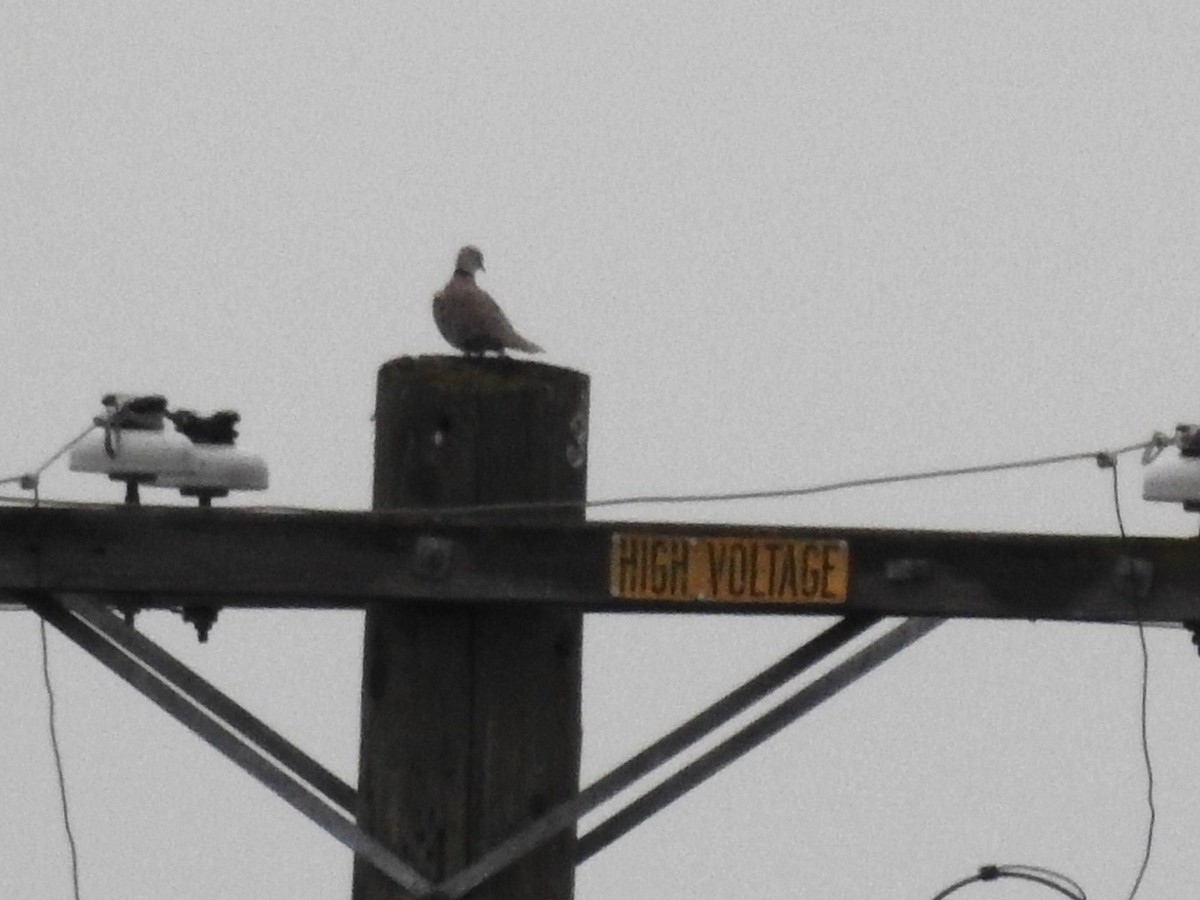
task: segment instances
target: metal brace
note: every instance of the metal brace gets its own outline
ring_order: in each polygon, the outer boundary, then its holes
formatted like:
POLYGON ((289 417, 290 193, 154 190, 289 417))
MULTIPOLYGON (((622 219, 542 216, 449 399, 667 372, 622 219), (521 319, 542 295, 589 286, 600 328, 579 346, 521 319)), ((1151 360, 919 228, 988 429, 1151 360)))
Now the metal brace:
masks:
MULTIPOLYGON (((120 619, 81 597, 62 601, 48 594, 31 595, 26 603, 48 623, 296 809, 367 861, 415 898, 433 898, 439 896, 432 883, 375 838, 363 832, 349 816, 315 792, 313 786, 289 772, 256 748, 253 742, 220 721, 240 718, 226 715, 234 705, 206 683, 203 700, 183 686, 183 680, 174 677, 183 666, 172 659, 174 666, 161 666, 165 652, 120 623, 120 619)), ((259 747, 265 750, 262 739, 266 726, 257 721, 259 747)), ((334 790, 342 801, 350 789, 334 790)), ((200 683, 200 677, 191 672, 191 678, 200 683)), ((268 753, 282 749, 276 744, 268 753)))
MULTIPOLYGON (((538 846, 575 824, 582 816, 644 776, 878 621, 876 616, 844 620, 733 691, 590 786, 488 852, 461 871, 436 886, 374 838, 362 832, 346 814, 355 801, 355 792, 162 650, 95 603, 80 597, 56 598, 43 594, 26 601, 40 616, 203 739, 383 873, 412 896, 432 900, 461 897, 538 846), (285 764, 291 773, 257 750, 255 745, 285 764), (314 787, 332 799, 331 804, 312 791, 314 787)), ((831 670, 596 826, 579 840, 577 862, 590 857, 665 806, 940 624, 942 619, 911 619, 842 661, 831 670)), ((419 540, 413 568, 437 579, 449 573, 452 541, 429 537, 419 540)), ((1150 567, 1132 560, 1127 568, 1136 575, 1150 567)))

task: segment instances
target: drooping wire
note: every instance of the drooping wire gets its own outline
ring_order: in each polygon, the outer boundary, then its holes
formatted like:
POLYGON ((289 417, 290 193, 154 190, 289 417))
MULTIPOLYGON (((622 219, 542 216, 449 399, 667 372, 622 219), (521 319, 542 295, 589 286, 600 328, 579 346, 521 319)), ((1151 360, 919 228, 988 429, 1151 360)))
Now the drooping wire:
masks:
POLYGON ((76 436, 67 442, 41 464, 32 474, 39 477, 51 465, 67 453, 99 426, 95 421, 89 425, 76 436))
POLYGON ((1022 873, 1039 875, 1050 878, 1070 888, 1082 900, 1086 897, 1086 893, 1080 884, 1065 874, 1043 867, 1024 864, 1011 864, 998 867, 1017 876, 1022 873))
MULTIPOLYGON (((99 426, 94 421, 77 435, 65 443, 33 470, 17 475, 0 478, 0 485, 11 484, 17 484, 23 489, 33 491, 33 505, 38 505, 40 500, 39 493, 40 477, 51 465, 67 453, 99 426)), ((3 498, 7 499, 26 499, 24 498, 3 498)))
MULTIPOLYGON (((1149 657, 1145 633, 1146 627, 1135 573, 1131 566, 1128 576, 1134 602, 1135 622, 1138 632, 1142 661, 1141 698, 1140 708, 1141 742, 1147 777, 1147 800, 1149 811, 1149 819, 1143 856, 1137 877, 1127 899, 1134 900, 1143 880, 1151 855, 1156 817, 1153 770, 1148 742, 1148 691, 1149 657)), ((1067 876, 1046 868, 1024 865, 982 866, 977 873, 956 881, 938 893, 932 900, 944 900, 959 889, 975 882, 996 880, 1003 877, 1019 878, 1044 885, 1073 900, 1086 900, 1086 894, 1079 884, 1067 876)), ((1131 446, 1107 453, 1096 453, 1092 456, 1100 466, 1111 470, 1113 506, 1122 543, 1127 546, 1128 539, 1120 503, 1120 491, 1118 473, 1118 456, 1136 449, 1162 448, 1162 436, 1156 435, 1154 439, 1138 447, 1131 446)))
POLYGON ((1111 451, 1087 451, 1006 462, 931 470, 893 475, 844 480, 807 487, 682 495, 641 495, 590 501, 585 504, 590 508, 620 505, 671 503, 720 502, 760 499, 778 499, 805 496, 862 487, 887 485, 968 475, 989 474, 1004 471, 1033 468, 1081 460, 1095 460, 1102 455, 1119 455, 1148 448, 1153 445, 1154 441, 1143 441, 1111 451))
MULTIPOLYGON (((807 486, 727 492, 652 495, 642 494, 587 500, 520 501, 435 507, 395 507, 387 510, 389 515, 435 516, 442 519, 447 516, 501 512, 533 512, 659 504, 684 504, 796 498, 863 487, 882 486, 919 481, 1029 469, 1085 460, 1096 461, 1135 452, 1162 448, 1165 437, 1157 432, 1151 439, 1126 445, 1111 451, 1085 451, 1002 462, 835 481, 807 486)), ((252 505, 237 508, 250 512, 304 513, 318 510, 309 506, 252 505)), ((42 500, 45 505, 68 508, 103 507, 112 504, 93 502, 42 500)), ((0 494, 0 503, 30 503, 30 498, 0 494)), ((89 433, 85 432, 57 454, 55 459, 89 433)), ((0 484, 21 480, 22 476, 0 480, 0 484)))
MULTIPOLYGON (((1148 821, 1143 855, 1138 873, 1128 896, 1128 900, 1134 899, 1143 881, 1151 857, 1156 819, 1156 808, 1154 794, 1154 774, 1148 739, 1148 694, 1149 656, 1141 605, 1141 598, 1133 573, 1130 569, 1129 576, 1141 653, 1140 735, 1147 782, 1148 821)), ((1113 504, 1122 543, 1128 542, 1121 509, 1117 462, 1114 456, 1111 462, 1113 504)))
POLYGON ((80 899, 80 889, 77 848, 71 824, 66 783, 60 746, 57 731, 55 697, 49 666, 49 652, 45 619, 39 619, 43 679, 47 695, 49 732, 59 789, 62 817, 70 853, 73 893, 75 900, 80 899))
POLYGON ((1015 878, 1041 884, 1073 900, 1087 900, 1086 894, 1081 886, 1072 879, 1056 871, 1041 867, 1026 865, 984 865, 976 873, 956 881, 939 892, 932 900, 943 900, 963 887, 976 882, 993 881, 1003 878, 1015 878))

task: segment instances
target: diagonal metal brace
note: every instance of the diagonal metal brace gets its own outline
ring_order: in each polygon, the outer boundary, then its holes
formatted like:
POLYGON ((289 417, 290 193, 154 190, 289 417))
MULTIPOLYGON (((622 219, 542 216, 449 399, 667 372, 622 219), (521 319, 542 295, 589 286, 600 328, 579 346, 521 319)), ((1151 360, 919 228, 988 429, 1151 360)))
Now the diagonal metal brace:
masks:
MULTIPOLYGON (((180 693, 154 671, 129 654, 103 632, 95 629, 65 605, 45 592, 26 598, 26 603, 48 623, 259 781, 346 846, 367 860, 415 898, 436 897, 433 885, 409 865, 376 840, 359 829, 356 824, 290 774, 208 714, 192 699, 180 693)), ((74 599, 71 606, 79 610, 81 601, 74 599)), ((109 614, 93 608, 90 613, 109 614)))
POLYGON ((865 631, 880 620, 879 616, 869 615, 844 618, 724 696, 684 723, 601 777, 570 799, 559 804, 542 817, 502 842, 468 866, 439 885, 439 889, 447 898, 459 898, 563 831, 574 826, 579 819, 686 749, 808 668, 865 631))
POLYGON ((63 596, 58 599, 69 610, 190 699, 284 765, 310 786, 315 788, 352 816, 356 814, 357 794, 353 788, 232 699, 157 644, 93 601, 77 596, 63 596))
POLYGON ((943 623, 942 618, 909 618, 880 638, 856 652, 815 680, 723 741, 605 820, 579 839, 576 856, 578 863, 586 860, 645 820, 837 693, 943 623))

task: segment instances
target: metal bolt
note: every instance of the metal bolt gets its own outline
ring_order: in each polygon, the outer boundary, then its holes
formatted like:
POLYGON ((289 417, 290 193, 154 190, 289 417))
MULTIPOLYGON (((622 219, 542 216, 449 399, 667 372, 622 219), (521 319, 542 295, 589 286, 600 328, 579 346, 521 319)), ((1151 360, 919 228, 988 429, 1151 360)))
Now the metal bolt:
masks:
POLYGON ((1116 568, 1116 574, 1119 579, 1127 583, 1133 588, 1135 599, 1140 602, 1149 598, 1153 579, 1153 565, 1150 561, 1123 555, 1117 559, 1116 568))
POLYGON ((448 539, 422 535, 416 542, 412 566, 412 573, 415 577, 431 580, 442 580, 450 573, 453 548, 453 542, 448 539))
POLYGON ((888 581, 896 583, 909 583, 927 580, 933 576, 933 565, 929 560, 912 558, 902 558, 887 561, 885 565, 885 577, 888 581))

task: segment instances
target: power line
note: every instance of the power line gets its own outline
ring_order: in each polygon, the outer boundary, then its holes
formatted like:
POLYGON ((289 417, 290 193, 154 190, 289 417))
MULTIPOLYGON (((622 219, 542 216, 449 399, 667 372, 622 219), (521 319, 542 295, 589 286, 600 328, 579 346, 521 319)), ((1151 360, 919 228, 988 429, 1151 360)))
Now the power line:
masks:
POLYGON ((1073 891, 1082 900, 1086 900, 1086 893, 1081 885, 1073 879, 1064 874, 1048 868, 1023 864, 1010 864, 997 867, 1004 871, 1017 876, 1024 874, 1040 875, 1052 879, 1073 891))
MULTIPOLYGON (((635 505, 713 503, 763 499, 788 499, 865 487, 893 485, 920 481, 1030 469, 1086 460, 1101 463, 1135 451, 1145 451, 1162 447, 1164 438, 1157 434, 1152 438, 1108 451, 1084 451, 1009 461, 842 480, 807 486, 724 492, 708 492, 684 494, 639 494, 589 500, 522 501, 437 507, 395 507, 388 510, 388 514, 436 516, 505 512, 531 512, 573 509, 591 509, 635 505)), ((238 506, 245 511, 296 513, 317 511, 311 507, 276 505, 238 506)), ((63 507, 94 507, 112 505, 94 502, 43 500, 48 505, 63 507)), ((28 497, 0 496, 0 502, 29 503, 28 497)))
POLYGON ((1015 878, 1041 884, 1073 900, 1087 900, 1086 894, 1081 886, 1072 879, 1058 872, 1041 867, 1025 865, 984 865, 976 873, 956 881, 939 892, 932 900, 943 900, 963 887, 976 882, 993 881, 1003 878, 1015 878))
POLYGON ((651 495, 638 495, 582 501, 538 501, 439 507, 435 510, 402 507, 388 510, 394 512, 452 514, 504 511, 532 511, 577 508, 593 509, 616 506, 726 502, 759 499, 784 499, 834 492, 862 487, 890 485, 919 481, 1035 468, 1083 460, 1097 461, 1159 446, 1158 436, 1152 439, 1127 445, 1111 451, 1085 451, 1011 461, 844 480, 809 486, 727 492, 651 495))
POLYGON ((39 476, 51 465, 72 449, 89 434, 99 426, 94 421, 76 436, 64 444, 40 465, 33 473, 35 476, 39 476))
MULTIPOLYGON (((1142 620, 1140 592, 1136 583, 1134 573, 1131 569, 1128 574, 1134 605, 1141 657, 1140 726, 1140 736, 1147 781, 1147 803, 1149 814, 1143 855, 1138 873, 1128 896, 1128 900, 1133 900, 1141 886, 1151 857, 1156 819, 1156 810, 1154 794, 1154 775, 1148 739, 1148 692, 1149 656, 1144 624, 1142 620)), ((1122 543, 1128 540, 1121 509, 1117 461, 1114 457, 1106 463, 1111 467, 1113 504, 1122 543)))
POLYGON ((51 679, 49 665, 49 653, 45 620, 39 617, 39 627, 41 647, 42 674, 47 696, 49 732, 59 789, 62 816, 70 853, 73 893, 75 900, 79 900, 80 894, 77 848, 70 820, 67 790, 56 724, 55 695, 51 679))
MULTIPOLYGON (((1144 853, 1138 875, 1127 899, 1133 900, 1140 887, 1150 859, 1156 814, 1154 800, 1154 780, 1148 741, 1147 711, 1149 659, 1139 594, 1132 568, 1129 573, 1129 582, 1133 595, 1135 613, 1142 658, 1141 705, 1141 741, 1147 776, 1149 817, 1144 853)), ((1049 869, 1025 865, 988 865, 980 868, 977 873, 954 882, 939 892, 932 900, 943 900, 963 887, 976 882, 991 881, 1006 877, 1017 878, 1041 884, 1073 900, 1086 900, 1086 895, 1082 887, 1071 878, 1049 869)), ((1146 450, 1162 447, 1161 438, 1157 435, 1151 441, 1138 445, 1131 445, 1109 453, 1079 454, 1030 462, 1037 464, 1050 464, 1049 460, 1060 461, 1075 459, 1092 458, 1102 467, 1111 469, 1113 504, 1120 536, 1123 543, 1128 541, 1121 508, 1118 472, 1118 456, 1139 449, 1146 450)))
MULTIPOLYGON (((77 435, 65 443, 47 458, 34 470, 17 475, 0 478, 0 485, 11 484, 18 484, 23 490, 31 490, 33 494, 32 501, 37 506, 40 500, 39 492, 40 476, 55 462, 67 453, 96 428, 100 426, 93 422, 77 435)), ((15 500, 29 502, 29 498, 18 498, 0 497, 0 501, 11 502, 15 500)))

